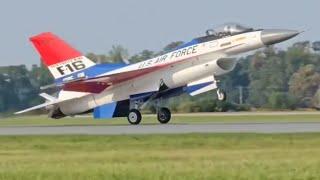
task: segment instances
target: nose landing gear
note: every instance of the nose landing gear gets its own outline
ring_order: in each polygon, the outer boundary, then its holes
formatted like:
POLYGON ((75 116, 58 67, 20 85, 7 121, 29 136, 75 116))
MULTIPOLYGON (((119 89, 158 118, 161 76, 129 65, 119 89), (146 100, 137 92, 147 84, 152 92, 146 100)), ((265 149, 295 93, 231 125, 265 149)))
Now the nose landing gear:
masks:
POLYGON ((227 93, 222 90, 221 89, 217 89, 217 97, 219 101, 226 101, 227 95, 225 94, 227 93))
POLYGON ((216 76, 213 76, 213 83, 216 90, 217 95, 217 99, 220 101, 226 101, 227 96, 226 93, 226 92, 219 88, 219 82, 221 82, 214 77, 216 76))

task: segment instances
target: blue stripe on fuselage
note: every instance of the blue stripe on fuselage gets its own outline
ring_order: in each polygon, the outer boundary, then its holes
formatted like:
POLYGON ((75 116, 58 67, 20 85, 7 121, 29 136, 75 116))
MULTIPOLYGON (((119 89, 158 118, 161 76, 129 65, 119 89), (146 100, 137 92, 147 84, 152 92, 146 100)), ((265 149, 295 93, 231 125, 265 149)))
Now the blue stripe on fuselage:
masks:
POLYGON ((64 83, 63 79, 74 80, 85 77, 88 78, 92 78, 104 73, 117 69, 127 66, 127 64, 122 64, 97 64, 81 71, 59 78, 55 80, 55 83, 60 84, 64 83), (81 77, 78 76, 82 75, 81 76, 81 77))

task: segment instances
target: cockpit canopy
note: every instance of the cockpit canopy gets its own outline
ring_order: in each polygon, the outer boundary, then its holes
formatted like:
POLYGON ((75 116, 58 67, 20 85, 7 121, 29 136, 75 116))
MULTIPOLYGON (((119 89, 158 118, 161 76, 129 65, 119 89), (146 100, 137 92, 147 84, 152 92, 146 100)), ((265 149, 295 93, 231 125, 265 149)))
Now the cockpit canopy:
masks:
POLYGON ((228 36, 234 35, 247 32, 253 31, 253 28, 247 27, 237 23, 228 23, 213 29, 209 29, 206 31, 206 35, 209 36, 223 37, 228 36))

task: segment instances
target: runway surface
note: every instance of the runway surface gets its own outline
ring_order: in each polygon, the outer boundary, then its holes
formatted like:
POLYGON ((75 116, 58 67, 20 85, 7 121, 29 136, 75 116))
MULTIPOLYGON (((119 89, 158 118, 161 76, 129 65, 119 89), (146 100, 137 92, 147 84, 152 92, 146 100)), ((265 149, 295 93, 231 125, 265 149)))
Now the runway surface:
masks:
POLYGON ((223 123, 189 124, 171 124, 163 125, 159 124, 149 125, 115 125, 93 126, 62 126, 22 127, 0 127, 0 135, 48 135, 77 134, 100 135, 109 135, 132 134, 169 134, 192 133, 290 133, 313 132, 320 132, 320 123, 314 122, 289 122, 279 123, 269 122, 267 123, 223 123))

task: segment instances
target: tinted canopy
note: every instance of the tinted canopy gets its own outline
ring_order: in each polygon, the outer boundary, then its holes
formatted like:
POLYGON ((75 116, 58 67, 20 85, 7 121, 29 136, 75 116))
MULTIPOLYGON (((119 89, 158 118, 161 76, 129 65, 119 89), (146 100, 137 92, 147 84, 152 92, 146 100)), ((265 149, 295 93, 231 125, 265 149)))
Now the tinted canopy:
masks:
POLYGON ((243 25, 236 23, 229 23, 222 25, 217 27, 217 28, 210 29, 206 31, 206 35, 209 36, 214 36, 221 37, 233 35, 242 33, 249 32, 253 30, 253 28, 247 27, 243 25))

